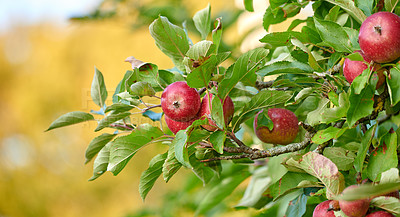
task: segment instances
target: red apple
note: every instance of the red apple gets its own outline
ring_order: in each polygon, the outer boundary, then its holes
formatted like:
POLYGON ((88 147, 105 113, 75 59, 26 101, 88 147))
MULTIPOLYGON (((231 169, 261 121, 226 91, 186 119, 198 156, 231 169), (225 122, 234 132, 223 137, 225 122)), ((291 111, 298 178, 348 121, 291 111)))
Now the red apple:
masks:
POLYGON ((175 135, 178 131, 183 130, 184 130, 192 124, 196 119, 196 118, 186 122, 175 121, 170 118, 167 116, 165 116, 165 120, 168 127, 175 135))
POLYGON ((399 191, 395 191, 388 193, 382 196, 394 197, 398 199, 400 199, 400 196, 399 191))
MULTIPOLYGON (((349 217, 360 217, 364 216, 367 212, 369 207, 370 201, 369 199, 362 199, 358 200, 350 201, 339 200, 339 204, 340 208, 344 214, 345 214, 349 217)), ((358 187, 358 185, 352 185, 343 190, 344 193, 350 189, 353 189, 358 187)))
POLYGON ((253 126, 255 133, 260 140, 266 143, 286 145, 294 141, 298 133, 299 129, 298 124, 298 120, 295 114, 291 111, 286 109, 278 108, 272 108, 267 111, 269 117, 273 123, 273 128, 271 132, 267 126, 259 126, 258 121, 258 117, 262 110, 256 115, 254 119, 253 126))
POLYGON ((378 63, 384 63, 393 61, 400 57, 400 17, 394 13, 386 12, 378 12, 368 17, 362 24, 360 28, 359 35, 359 43, 361 49, 367 57, 378 63))
POLYGON ((330 205, 331 202, 335 202, 331 200, 328 200, 321 203, 316 206, 313 212, 313 217, 335 217, 334 210, 332 206, 333 205, 330 205))
MULTIPOLYGON (((351 84, 355 78, 361 74, 364 70, 368 68, 368 65, 364 62, 368 62, 372 62, 371 61, 361 50, 358 50, 354 52, 356 52, 360 53, 365 61, 353 61, 347 58, 345 60, 343 66, 343 74, 347 81, 351 84)), ((384 83, 385 79, 383 72, 386 70, 379 65, 381 64, 373 64, 373 68, 374 72, 376 69, 377 73, 373 75, 375 76, 378 75, 378 80, 376 88, 378 88, 384 83)))
POLYGON ((384 211, 378 211, 367 215, 366 217, 396 217, 392 214, 384 211))
POLYGON ((161 96, 161 105, 162 109, 166 116, 175 121, 179 121, 186 122, 191 120, 195 118, 200 109, 201 99, 199 94, 195 88, 190 88, 185 81, 179 81, 171 84, 165 88, 161 96))
MULTIPOLYGON (((206 94, 203 98, 202 100, 201 107, 199 113, 199 117, 203 117, 208 118, 209 122, 209 125, 202 125, 202 127, 210 131, 214 131, 218 128, 215 127, 217 126, 211 118, 211 104, 213 96, 213 95, 206 94)), ((234 105, 232 99, 228 96, 227 96, 224 101, 222 104, 222 98, 221 100, 222 106, 223 104, 223 112, 225 124, 226 126, 230 122, 234 113, 234 105)))

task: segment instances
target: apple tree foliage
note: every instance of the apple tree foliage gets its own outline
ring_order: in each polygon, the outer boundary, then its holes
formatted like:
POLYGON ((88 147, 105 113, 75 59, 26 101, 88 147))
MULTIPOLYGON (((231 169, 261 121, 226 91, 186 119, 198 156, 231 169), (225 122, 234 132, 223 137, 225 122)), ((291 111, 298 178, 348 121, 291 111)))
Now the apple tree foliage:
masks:
MULTIPOLYGON (((191 170, 203 184, 205 190, 195 208, 196 215, 211 215, 224 199, 230 196, 239 185, 247 186, 234 208, 256 208, 258 216, 310 216, 316 204, 328 199, 357 199, 380 195, 400 189, 399 167, 400 121, 400 62, 385 63, 385 84, 376 89, 377 79, 368 68, 350 84, 344 78, 342 70, 344 59, 362 60, 360 54, 353 54, 359 47, 358 34, 361 23, 370 15, 378 11, 389 11, 400 15, 400 7, 396 0, 318 0, 314 1, 270 0, 263 18, 263 26, 267 31, 271 25, 277 25, 301 12, 308 5, 312 5, 313 15, 305 19, 294 19, 286 31, 269 33, 259 39, 263 46, 234 57, 231 52, 221 48, 224 31, 224 17, 212 18, 210 5, 193 15, 193 22, 202 39, 198 41, 192 41, 185 26, 171 22, 166 16, 159 16, 148 27, 157 47, 176 65, 171 69, 160 69, 155 62, 143 62, 134 58, 128 58, 133 68, 125 72, 112 97, 108 93, 102 73, 96 68, 91 88, 91 96, 98 109, 89 113, 76 111, 62 115, 51 124, 48 130, 88 121, 98 122, 94 131, 99 133, 89 144, 86 151, 86 163, 93 161, 93 175, 89 180, 95 180, 108 171, 117 176, 127 165, 130 160, 146 146, 164 146, 165 152, 155 153, 146 170, 141 174, 139 192, 144 201, 158 178, 168 182, 180 170, 191 170), (184 81, 204 95, 209 92, 216 94, 211 115, 218 127, 214 133, 201 128, 208 120, 196 120, 189 128, 180 131, 175 135, 165 126, 159 104, 150 104, 149 100, 158 100, 162 90, 175 81, 184 81), (301 129, 294 143, 284 146, 265 145, 255 138, 252 123, 256 112, 273 107, 285 108, 295 112, 300 122, 301 129), (225 126, 220 99, 231 97, 236 107, 232 122, 225 126), (340 194, 347 185, 366 183, 363 188, 345 194, 340 194), (135 114, 147 118, 149 123, 135 123, 132 118, 135 114), (112 105, 106 105, 106 100, 112 98, 112 105), (159 127, 153 126, 150 122, 160 122, 159 127)), ((396 198, 388 199, 377 197, 370 202, 374 206, 400 216, 400 201, 396 198)), ((246 10, 253 11, 253 0, 243 0, 246 10)))

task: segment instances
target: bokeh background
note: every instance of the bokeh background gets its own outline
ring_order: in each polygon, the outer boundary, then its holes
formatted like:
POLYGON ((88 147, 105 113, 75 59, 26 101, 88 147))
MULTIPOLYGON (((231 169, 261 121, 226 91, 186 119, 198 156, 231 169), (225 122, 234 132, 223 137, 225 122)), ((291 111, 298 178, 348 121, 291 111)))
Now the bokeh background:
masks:
MULTIPOLYGON (((115 216, 169 216, 193 216, 190 201, 197 198, 185 198, 182 191, 197 191, 190 186, 202 186, 189 172, 182 170, 167 184, 158 181, 144 203, 137 192, 141 172, 146 169, 153 152, 159 152, 162 147, 147 147, 132 159, 122 173, 115 177, 109 172, 93 182, 88 181, 92 174, 92 162, 84 166, 84 154, 87 146, 92 138, 99 134, 94 133, 95 123, 86 123, 45 132, 51 122, 61 115, 71 111, 89 111, 96 108, 90 97, 90 88, 95 66, 103 73, 110 96, 126 70, 130 70, 130 64, 124 62, 126 57, 132 56, 143 61, 157 64, 162 70, 173 67, 171 61, 157 49, 148 31, 148 26, 154 14, 166 13, 174 18, 175 25, 193 16, 195 12, 211 4, 213 18, 220 16, 227 20, 237 17, 240 21, 224 30, 224 42, 238 54, 259 45, 258 40, 266 33, 262 28, 262 16, 267 6, 264 0, 254 1, 255 13, 243 12, 243 0, 162 0, 158 1, 72 0, 0 0, 0 198, 0 217, 39 217, 55 216, 62 217, 93 216, 100 217, 115 216)), ((230 206, 239 200, 243 189, 239 188, 227 203, 226 209, 231 210, 230 206)), ((228 216, 246 216, 246 211, 238 211, 228 216)), ((189 36, 196 42, 200 39, 199 35, 189 32, 189 36)), ((286 26, 272 27, 271 31, 278 31, 286 26)))

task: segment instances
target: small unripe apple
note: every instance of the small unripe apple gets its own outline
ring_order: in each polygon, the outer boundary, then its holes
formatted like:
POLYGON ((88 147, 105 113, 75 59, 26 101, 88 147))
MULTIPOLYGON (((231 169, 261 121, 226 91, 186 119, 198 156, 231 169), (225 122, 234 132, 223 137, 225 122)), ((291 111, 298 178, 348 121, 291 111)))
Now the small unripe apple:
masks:
MULTIPOLYGON (((364 70, 368 68, 368 66, 365 62, 372 62, 371 61, 361 50, 358 50, 354 52, 356 52, 360 53, 364 60, 364 62, 362 61, 354 61, 347 58, 345 60, 343 66, 343 74, 347 81, 351 84, 355 78, 361 74, 364 70)), ((377 72, 374 76, 377 74, 378 78, 378 82, 377 83, 376 88, 378 88, 384 83, 385 79, 385 77, 383 73, 385 70, 384 68, 381 68, 380 64, 374 64, 373 63, 372 70, 377 72)))
POLYGON ((165 116, 165 120, 168 127, 175 135, 178 131, 183 130, 184 130, 192 124, 196 119, 196 118, 186 122, 175 121, 170 118, 167 116, 165 116))
POLYGON ((269 117, 273 124, 273 129, 271 130, 266 126, 261 126, 262 123, 258 123, 258 115, 264 111, 262 110, 256 115, 254 119, 253 126, 255 133, 260 140, 266 143, 286 145, 294 141, 297 136, 299 129, 298 124, 298 120, 295 114, 291 111, 286 109, 280 108, 270 108, 267 112, 269 117))
POLYGON ((330 204, 335 201, 329 200, 328 200, 321 203, 316 206, 313 212, 313 217, 335 217, 334 210, 332 206, 330 204))
POLYGON ((378 63, 384 63, 393 61, 400 57, 400 17, 394 13, 386 12, 378 12, 366 18, 366 19, 362 24, 360 28, 359 35, 359 44, 361 49, 367 57, 378 63))
MULTIPOLYGON (((369 199, 362 199, 358 200, 350 201, 339 200, 339 204, 341 211, 349 217, 360 217, 364 216, 367 212, 369 207, 370 201, 369 199)), ((359 187, 356 185, 352 185, 343 190, 344 193, 350 189, 353 189, 359 187)))
POLYGON ((190 88, 185 81, 178 81, 171 84, 165 88, 161 96, 161 105, 162 109, 166 116, 175 121, 179 121, 186 122, 191 120, 196 117, 200 109, 201 99, 199 94, 195 88, 190 88))
POLYGON ((394 215, 385 211, 378 211, 367 215, 366 217, 395 217, 394 215))
MULTIPOLYGON (((212 103, 213 95, 206 94, 203 98, 201 103, 201 107, 198 116, 208 118, 209 122, 209 125, 202 125, 202 127, 210 131, 214 131, 218 128, 216 128, 217 124, 212 121, 210 116, 211 116, 212 103)), ((222 98, 221 101, 223 109, 223 113, 225 125, 229 124, 231 120, 234 113, 234 105, 232 99, 228 96, 227 96, 222 104, 222 98)))

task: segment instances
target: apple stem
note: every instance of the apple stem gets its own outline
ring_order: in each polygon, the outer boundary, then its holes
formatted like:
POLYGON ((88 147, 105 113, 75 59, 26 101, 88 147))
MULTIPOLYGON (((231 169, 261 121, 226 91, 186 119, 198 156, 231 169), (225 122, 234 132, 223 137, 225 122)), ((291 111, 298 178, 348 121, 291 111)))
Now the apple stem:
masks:
POLYGON ((381 26, 374 26, 374 28, 375 32, 376 32, 380 35, 382 35, 382 30, 381 26))
POLYGON ((178 101, 174 101, 173 104, 173 105, 175 108, 179 108, 180 106, 178 101))

